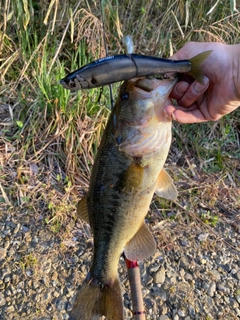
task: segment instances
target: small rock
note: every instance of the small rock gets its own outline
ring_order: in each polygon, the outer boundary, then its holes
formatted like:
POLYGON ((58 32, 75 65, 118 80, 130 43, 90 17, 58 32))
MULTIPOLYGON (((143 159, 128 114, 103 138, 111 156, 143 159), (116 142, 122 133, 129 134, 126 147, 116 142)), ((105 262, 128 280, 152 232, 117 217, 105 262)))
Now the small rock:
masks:
POLYGON ((157 297, 158 295, 160 299, 164 302, 167 300, 167 295, 166 291, 161 288, 158 288, 157 293, 157 297))
POLYGON ((229 293, 230 291, 229 287, 224 283, 220 282, 217 282, 217 288, 220 292, 221 291, 225 293, 229 293))
POLYGON ((160 284, 164 283, 165 279, 165 270, 163 267, 161 268, 155 273, 154 273, 153 277, 155 285, 156 284, 160 284))
POLYGON ((180 261, 179 266, 185 269, 186 270, 190 269, 189 268, 189 262, 184 256, 182 257, 181 257, 180 261))
POLYGON ((4 282, 7 283, 11 281, 11 280, 10 276, 6 276, 4 279, 4 282))
POLYGON ((47 261, 42 267, 43 272, 47 274, 51 271, 51 262, 49 261, 47 261))
POLYGON ((235 275, 235 276, 239 281, 240 279, 240 271, 237 271, 235 275))
POLYGON ((6 248, 0 248, 0 261, 5 259, 6 257, 7 252, 6 248))
POLYGON ((163 315, 167 314, 168 310, 168 307, 164 305, 161 307, 161 314, 163 315))
POLYGON ((145 300, 145 304, 147 309, 151 309, 153 306, 154 305, 152 300, 148 298, 146 299, 145 300))
POLYGON ((179 309, 178 312, 177 312, 180 317, 185 317, 186 313, 185 314, 185 310, 179 309))
POLYGON ((201 242, 205 242, 207 239, 209 234, 207 233, 203 234, 201 234, 198 236, 198 240, 201 242))
POLYGON ((9 306, 5 308, 5 313, 11 313, 15 311, 14 306, 12 305, 9 306))
POLYGON ((188 240, 187 242, 184 238, 183 240, 180 240, 180 242, 181 246, 186 247, 188 246, 188 240))
POLYGON ((169 317, 165 315, 161 315, 159 319, 160 320, 169 320, 169 317))
POLYGON ((211 308, 214 304, 214 301, 211 297, 208 297, 206 298, 208 306, 209 307, 211 308))
POLYGON ((193 280, 193 276, 189 273, 185 273, 185 276, 184 277, 186 281, 192 281, 193 280))
POLYGON ((20 223, 18 223, 15 228, 13 232, 13 234, 17 234, 20 228, 20 223))
POLYGON ((203 259, 200 260, 201 265, 202 264, 206 264, 207 260, 203 258, 203 259))
POLYGON ((179 274, 180 272, 181 277, 183 278, 185 274, 185 270, 184 269, 180 269, 179 274))
POLYGON ((216 290, 216 284, 217 283, 213 282, 211 283, 210 284, 210 285, 207 291, 207 293, 210 297, 214 297, 213 296, 216 290))
POLYGON ((193 306, 191 305, 188 306, 189 315, 193 318, 195 317, 195 310, 193 306))
POLYGON ((67 303, 66 302, 61 300, 57 300, 56 303, 56 309, 59 311, 63 310, 67 307, 67 303))
POLYGON ((151 276, 147 273, 146 273, 142 276, 142 280, 143 284, 149 285, 150 284, 154 281, 153 280, 152 276, 151 276))
POLYGON ((0 295, 0 307, 4 306, 6 302, 6 301, 3 294, 1 292, 0 295))
POLYGON ((55 270, 52 275, 51 280, 57 280, 58 276, 58 274, 55 270))

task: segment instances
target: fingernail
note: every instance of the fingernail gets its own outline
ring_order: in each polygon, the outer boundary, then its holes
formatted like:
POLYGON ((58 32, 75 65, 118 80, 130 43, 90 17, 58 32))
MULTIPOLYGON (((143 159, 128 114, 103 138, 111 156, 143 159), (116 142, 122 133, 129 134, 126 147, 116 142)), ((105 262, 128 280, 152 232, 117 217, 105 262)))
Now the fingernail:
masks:
POLYGON ((177 121, 176 117, 175 116, 173 111, 171 114, 167 113, 166 109, 164 107, 164 112, 166 117, 170 120, 173 121, 171 120, 177 121))
POLYGON ((203 84, 199 83, 200 82, 195 82, 194 86, 194 90, 198 93, 200 93, 206 89, 206 87, 208 87, 209 82, 208 78, 204 76, 203 80, 203 84))
POLYGON ((170 120, 171 120, 171 115, 167 113, 166 109, 164 107, 164 112, 166 117, 170 120))
POLYGON ((172 116, 172 120, 177 121, 177 119, 173 111, 172 116))

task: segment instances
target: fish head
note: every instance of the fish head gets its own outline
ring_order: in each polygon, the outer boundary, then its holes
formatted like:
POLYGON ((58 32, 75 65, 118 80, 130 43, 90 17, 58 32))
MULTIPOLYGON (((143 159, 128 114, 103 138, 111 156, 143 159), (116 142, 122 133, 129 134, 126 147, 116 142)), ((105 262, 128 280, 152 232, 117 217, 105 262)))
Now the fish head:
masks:
POLYGON ((129 122, 129 124, 142 125, 151 118, 157 116, 159 117, 159 121, 169 121, 169 119, 165 117, 164 111, 164 107, 168 104, 172 103, 169 96, 173 87, 177 80, 177 76, 174 75, 170 77, 165 79, 160 79, 152 78, 154 79, 142 78, 135 78, 124 82, 120 89, 119 96, 117 102, 117 115, 119 120, 129 122))
POLYGON ((172 103, 169 96, 174 85, 177 81, 177 75, 172 75, 165 79, 160 79, 136 78, 126 81, 122 84, 117 102, 114 109, 115 115, 115 130, 114 134, 120 150, 125 152, 132 156, 140 156, 146 153, 152 152, 156 148, 169 137, 171 137, 171 121, 166 115, 164 111, 165 106, 172 103))

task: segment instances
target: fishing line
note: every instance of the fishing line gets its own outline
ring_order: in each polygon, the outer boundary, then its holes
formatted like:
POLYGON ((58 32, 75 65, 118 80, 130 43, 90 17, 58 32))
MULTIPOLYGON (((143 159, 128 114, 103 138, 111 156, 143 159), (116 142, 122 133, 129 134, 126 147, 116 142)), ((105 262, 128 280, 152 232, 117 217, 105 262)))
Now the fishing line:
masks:
MULTIPOLYGON (((104 20, 103 5, 103 1, 104 0, 100 1, 101 13, 102 26, 103 34, 103 39, 104 43, 105 51, 106 56, 108 56, 108 51, 106 38, 105 27, 104 20)), ((111 109, 113 109, 114 104, 113 97, 112 88, 112 84, 109 84, 110 100, 111 105, 111 109)))

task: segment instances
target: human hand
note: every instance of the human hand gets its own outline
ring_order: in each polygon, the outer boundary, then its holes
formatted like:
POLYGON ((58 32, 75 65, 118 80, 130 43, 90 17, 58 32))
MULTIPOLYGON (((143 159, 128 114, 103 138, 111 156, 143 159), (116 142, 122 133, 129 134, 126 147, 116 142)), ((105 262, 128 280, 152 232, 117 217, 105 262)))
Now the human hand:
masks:
POLYGON ((170 58, 176 60, 185 59, 189 59, 202 52, 212 50, 212 52, 206 61, 202 65, 202 69, 204 76, 204 84, 199 83, 193 79, 185 75, 180 75, 180 81, 174 87, 170 97, 177 100, 178 106, 169 105, 165 107, 167 116, 181 123, 193 123, 209 121, 215 121, 236 109, 240 104, 240 44, 236 45, 226 45, 221 43, 207 42, 189 42, 170 58))

